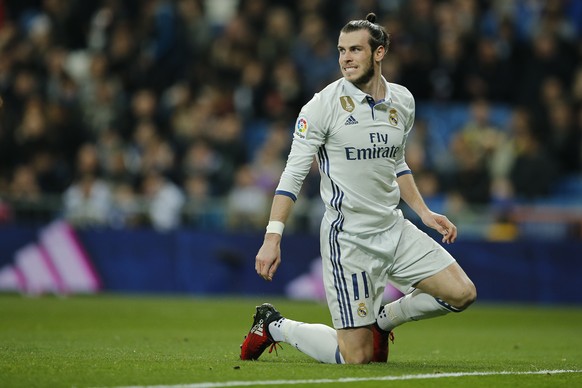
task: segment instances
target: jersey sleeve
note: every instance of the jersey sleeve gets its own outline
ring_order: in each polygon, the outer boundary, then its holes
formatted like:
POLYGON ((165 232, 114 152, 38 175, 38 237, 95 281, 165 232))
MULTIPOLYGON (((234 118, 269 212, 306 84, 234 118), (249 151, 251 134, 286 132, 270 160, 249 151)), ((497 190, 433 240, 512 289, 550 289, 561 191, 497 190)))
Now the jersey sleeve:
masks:
POLYGON ((320 101, 320 95, 316 94, 311 101, 306 104, 302 109, 295 123, 292 145, 284 171, 281 176, 278 186, 275 193, 282 195, 287 195, 295 201, 296 200, 304 180, 310 169, 313 159, 319 148, 324 142, 328 127, 326 115, 327 109, 324 108, 320 101))
POLYGON ((408 136, 410 133, 413 127, 415 119, 415 102, 414 98, 410 92, 410 102, 407 113, 407 121, 405 127, 405 131, 399 157, 396 161, 396 167, 395 172, 397 177, 403 175, 407 174, 411 174, 412 172, 406 162, 405 157, 405 148, 408 136))

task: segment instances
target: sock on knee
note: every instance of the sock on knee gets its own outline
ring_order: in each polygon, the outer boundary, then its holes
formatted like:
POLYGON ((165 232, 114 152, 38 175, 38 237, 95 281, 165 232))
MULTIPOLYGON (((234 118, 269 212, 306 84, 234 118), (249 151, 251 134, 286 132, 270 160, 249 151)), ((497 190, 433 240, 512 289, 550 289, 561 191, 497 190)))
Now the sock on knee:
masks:
POLYGON ((399 299, 384 306, 377 320, 378 325, 384 330, 391 331, 396 327, 402 324, 410 321, 414 321, 431 318, 444 315, 450 312, 457 312, 461 311, 443 301, 417 289, 411 293, 404 296, 399 299))

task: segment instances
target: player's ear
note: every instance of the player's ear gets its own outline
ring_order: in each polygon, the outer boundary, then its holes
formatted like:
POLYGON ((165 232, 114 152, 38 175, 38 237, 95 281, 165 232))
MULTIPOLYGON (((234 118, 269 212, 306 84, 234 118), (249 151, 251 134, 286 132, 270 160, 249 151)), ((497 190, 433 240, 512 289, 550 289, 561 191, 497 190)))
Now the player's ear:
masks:
POLYGON ((375 49, 374 59, 377 61, 381 61, 384 57, 386 53, 385 47, 381 45, 377 47, 376 51, 375 49))

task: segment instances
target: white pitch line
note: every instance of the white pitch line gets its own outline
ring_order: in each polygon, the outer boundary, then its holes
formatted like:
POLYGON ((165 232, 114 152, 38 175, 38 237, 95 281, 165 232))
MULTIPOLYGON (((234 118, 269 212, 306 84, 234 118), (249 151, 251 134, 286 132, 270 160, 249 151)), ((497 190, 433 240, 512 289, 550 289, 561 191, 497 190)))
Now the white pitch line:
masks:
POLYGON ((117 387, 120 388, 216 388, 225 387, 281 385, 316 384, 346 383, 376 381, 389 381, 412 380, 428 379, 449 378, 475 376, 515 375, 538 375, 551 374, 582 373, 582 370, 540 370, 536 371, 502 371, 480 372, 457 372, 447 373, 417 374, 394 376, 360 377, 350 377, 334 379, 314 379, 292 380, 276 380, 254 381, 235 381, 213 382, 205 382, 189 384, 173 385, 139 386, 117 387))

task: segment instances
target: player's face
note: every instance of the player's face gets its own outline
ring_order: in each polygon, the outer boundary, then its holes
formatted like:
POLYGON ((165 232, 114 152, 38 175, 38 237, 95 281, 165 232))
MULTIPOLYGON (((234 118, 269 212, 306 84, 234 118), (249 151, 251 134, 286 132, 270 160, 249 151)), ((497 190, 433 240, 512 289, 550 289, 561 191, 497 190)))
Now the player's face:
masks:
POLYGON ((375 70, 373 56, 369 42, 369 34, 367 30, 359 30, 354 32, 344 33, 340 33, 338 42, 339 60, 340 69, 345 79, 356 85, 365 85, 373 78, 375 70))

